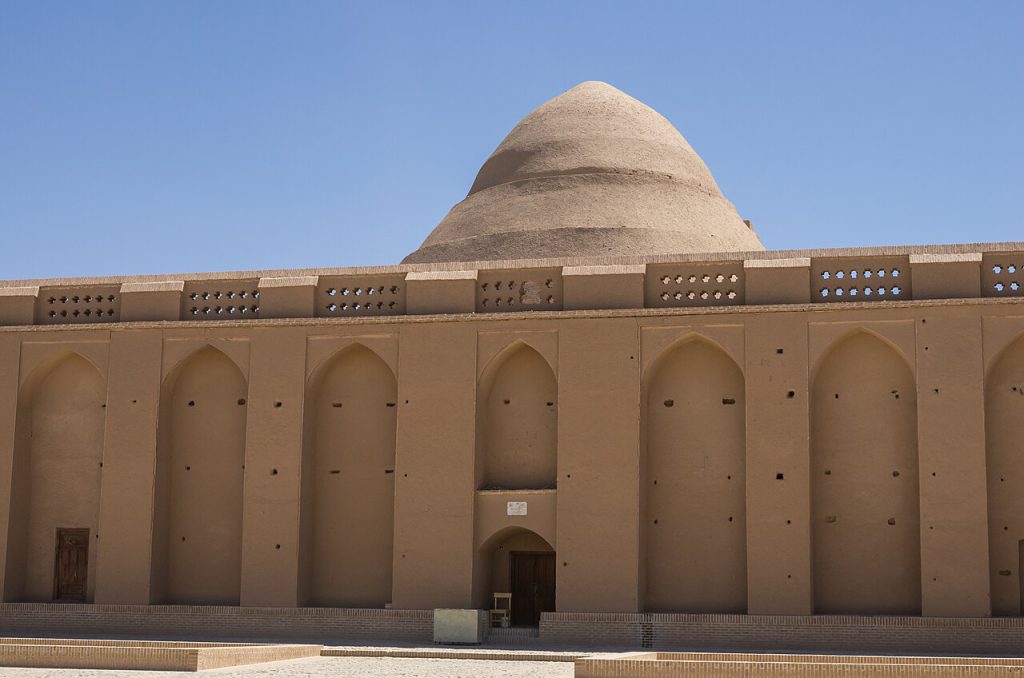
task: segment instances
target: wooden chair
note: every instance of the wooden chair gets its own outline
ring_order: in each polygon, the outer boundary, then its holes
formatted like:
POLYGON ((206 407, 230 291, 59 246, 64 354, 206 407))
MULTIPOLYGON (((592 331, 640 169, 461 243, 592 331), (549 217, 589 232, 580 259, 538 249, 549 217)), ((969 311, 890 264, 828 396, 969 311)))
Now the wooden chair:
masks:
POLYGON ((490 611, 490 622, 492 627, 505 627, 510 626, 512 605, 511 601, 512 593, 496 592, 493 595, 492 609, 490 611))

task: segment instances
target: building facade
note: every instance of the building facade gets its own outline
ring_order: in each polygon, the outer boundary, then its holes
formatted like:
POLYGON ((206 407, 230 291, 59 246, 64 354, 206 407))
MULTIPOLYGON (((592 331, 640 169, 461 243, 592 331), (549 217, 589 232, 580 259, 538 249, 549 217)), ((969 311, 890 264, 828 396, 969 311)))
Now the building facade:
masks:
POLYGON ((493 592, 512 591, 517 625, 571 618, 571 614, 876 615, 953 618, 1019 617, 1024 584, 1024 243, 769 252, 721 194, 700 159, 664 118, 606 84, 584 83, 527 116, 484 165, 471 192, 402 266, 4 282, 0 292, 0 571, 4 603, 421 609, 491 607, 493 592))

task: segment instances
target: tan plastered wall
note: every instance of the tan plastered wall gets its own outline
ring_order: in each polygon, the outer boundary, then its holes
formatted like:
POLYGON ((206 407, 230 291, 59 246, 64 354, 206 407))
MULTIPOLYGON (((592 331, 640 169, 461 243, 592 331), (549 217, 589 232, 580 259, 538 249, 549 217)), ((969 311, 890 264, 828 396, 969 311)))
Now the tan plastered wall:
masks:
POLYGON ((493 558, 484 567, 478 551, 514 538, 537 545, 534 533, 557 552, 557 603, 559 612, 730 611, 795 615, 850 606, 847 597, 831 604, 821 590, 870 590, 870 611, 985 617, 993 590, 996 614, 1020 612, 1020 526, 1000 518, 1020 513, 1013 476, 998 475, 1001 463, 1015 469, 1021 436, 1018 385, 1024 318, 1014 299, 990 299, 485 314, 168 323, 120 323, 75 327, 0 328, 0 525, 5 600, 29 600, 27 531, 89 526, 100 534, 90 551, 97 603, 206 602, 283 607, 320 602, 413 608, 466 607, 481 603, 505 575, 493 558), (98 518, 78 525, 43 524, 49 514, 21 497, 19 455, 46 461, 46 450, 23 445, 18 425, 46 399, 46 377, 68 360, 83 360, 105 389, 92 434, 79 442, 63 418, 47 425, 55 440, 76 440, 76 454, 99 436, 102 471, 72 496, 87 505, 95 495, 98 518), (511 401, 542 396, 543 406, 519 416, 539 436, 555 407, 555 487, 535 498, 512 486, 492 500, 478 493, 481 438, 492 433, 478 418, 494 388, 488 368, 518 357, 532 362, 515 373, 511 401), (337 560, 347 575, 319 588, 317 571, 337 560), (530 523, 502 515, 508 500, 528 502, 530 523), (323 493, 334 479, 352 490, 347 499, 323 493), (363 601, 344 597, 346 585, 375 591, 363 601), (676 532, 652 537, 654 514, 676 532), (824 529, 856 527, 833 544, 824 529), (317 527, 318 506, 338 521, 317 527), (1003 476, 1009 491, 1000 494, 990 487, 1003 476), (653 480, 681 490, 655 493, 653 480), (823 572, 822 552, 839 559, 823 572), (834 496, 839 509, 816 502, 834 496), (384 584, 390 548, 390 592, 384 584), (354 546, 366 566, 351 562, 354 546))

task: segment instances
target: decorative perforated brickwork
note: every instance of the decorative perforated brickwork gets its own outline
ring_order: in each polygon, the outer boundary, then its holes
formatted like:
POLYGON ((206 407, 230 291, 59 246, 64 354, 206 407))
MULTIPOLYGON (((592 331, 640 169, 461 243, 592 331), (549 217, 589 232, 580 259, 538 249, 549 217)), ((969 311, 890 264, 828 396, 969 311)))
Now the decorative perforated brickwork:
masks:
POLYGON ((182 320, 218 320, 256 318, 259 316, 259 298, 258 279, 243 280, 202 281, 186 282, 182 297, 182 320))
POLYGON ((1024 296, 1024 252, 1011 252, 1009 253, 987 254, 983 256, 982 271, 982 294, 986 297, 999 297, 1024 296))
POLYGON ((317 289, 316 312, 319 317, 351 317, 385 315, 400 315, 405 313, 405 291, 404 276, 400 275, 321 277, 317 289))
POLYGON ((118 286, 106 286, 102 287, 58 288, 40 288, 36 309, 37 322, 41 324, 75 324, 117 322, 120 314, 120 298, 118 286))
POLYGON ((911 298, 909 257, 872 257, 868 258, 829 259, 813 259, 811 269, 811 296, 814 301, 825 302, 907 300, 911 298))
POLYGON ((482 270, 478 273, 476 297, 476 312, 502 312, 556 310, 562 310, 562 278, 560 269, 520 269, 518 270, 482 270))
POLYGON ((645 306, 650 308, 669 307, 689 307, 735 305, 744 303, 744 286, 742 261, 741 262, 660 264, 648 266, 645 279, 645 306))

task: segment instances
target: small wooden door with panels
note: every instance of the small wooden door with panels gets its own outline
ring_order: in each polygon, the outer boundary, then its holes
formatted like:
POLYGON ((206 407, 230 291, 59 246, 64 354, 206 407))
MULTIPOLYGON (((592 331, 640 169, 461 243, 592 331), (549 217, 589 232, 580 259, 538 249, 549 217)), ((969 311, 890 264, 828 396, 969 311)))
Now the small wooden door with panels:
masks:
POLYGON ((91 531, 87 528, 57 528, 53 601, 70 602, 85 602, 87 595, 89 538, 91 531))
POLYGON ((538 626, 541 612, 555 611, 555 554, 550 552, 512 552, 510 566, 512 601, 512 626, 538 626))

